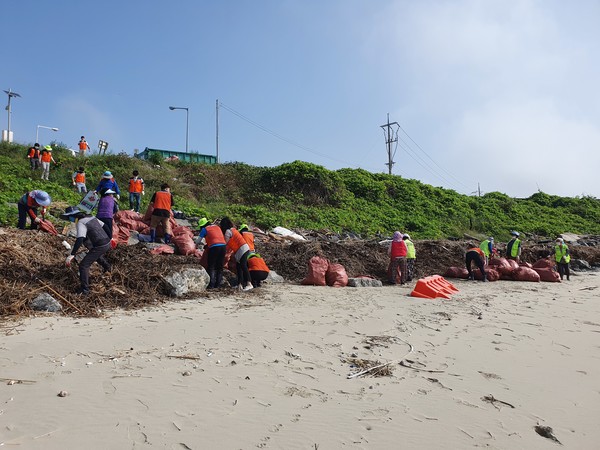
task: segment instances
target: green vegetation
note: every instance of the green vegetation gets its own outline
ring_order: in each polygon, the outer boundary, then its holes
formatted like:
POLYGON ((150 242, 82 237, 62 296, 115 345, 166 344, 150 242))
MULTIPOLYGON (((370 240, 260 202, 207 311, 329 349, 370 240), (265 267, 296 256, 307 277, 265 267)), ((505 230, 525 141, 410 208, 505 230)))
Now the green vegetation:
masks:
POLYGON ((17 208, 8 204, 14 203, 26 192, 33 189, 45 189, 53 197, 54 215, 58 215, 58 209, 79 202, 80 196, 71 187, 71 175, 81 163, 85 166, 89 190, 94 188, 105 170, 112 170, 122 191, 120 208, 128 208, 127 184, 133 170, 138 169, 146 184, 146 194, 142 201, 144 209, 152 194, 164 182, 170 183, 177 208, 189 215, 202 216, 212 219, 228 215, 235 221, 249 222, 263 228, 269 228, 279 225, 284 227, 359 233, 364 236, 389 235, 395 230, 404 230, 416 239, 458 237, 465 233, 482 235, 491 234, 500 239, 508 239, 510 230, 551 237, 566 232, 600 235, 600 200, 593 197, 569 198, 554 196, 539 192, 526 199, 516 199, 495 191, 479 197, 461 195, 454 191, 430 186, 417 181, 380 173, 375 174, 359 169, 328 170, 318 165, 297 161, 274 167, 255 167, 240 163, 211 165, 177 162, 160 162, 160 167, 154 166, 158 161, 143 161, 123 155, 93 155, 84 159, 72 157, 66 149, 58 146, 53 155, 58 164, 51 166, 49 182, 40 181, 40 171, 31 173, 26 155, 26 146, 2 143, 0 147, 0 224, 14 226, 17 218, 17 208))

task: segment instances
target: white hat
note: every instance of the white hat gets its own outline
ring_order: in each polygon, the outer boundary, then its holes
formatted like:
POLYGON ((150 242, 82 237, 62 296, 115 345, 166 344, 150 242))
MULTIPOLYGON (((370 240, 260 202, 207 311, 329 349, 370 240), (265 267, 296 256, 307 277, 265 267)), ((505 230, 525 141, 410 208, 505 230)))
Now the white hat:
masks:
POLYGON ((520 233, 516 231, 511 231, 511 233, 510 234, 514 236, 519 237, 520 235, 520 233))
POLYGON ((102 178, 107 179, 111 179, 113 176, 111 172, 109 171, 105 171, 103 174, 102 178))
POLYGON ((403 237, 410 240, 410 235, 408 234, 404 234, 404 236, 403 237))

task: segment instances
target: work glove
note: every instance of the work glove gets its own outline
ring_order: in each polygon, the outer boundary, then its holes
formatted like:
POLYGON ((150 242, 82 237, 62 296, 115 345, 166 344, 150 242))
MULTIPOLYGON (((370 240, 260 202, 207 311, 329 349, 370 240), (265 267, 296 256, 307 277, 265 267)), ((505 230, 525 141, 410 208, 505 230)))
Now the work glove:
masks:
POLYGON ((73 186, 76 186, 76 182, 73 181, 72 185, 73 183, 73 186))
POLYGON ((75 257, 74 255, 69 255, 66 259, 66 266, 68 267, 70 266, 72 261, 75 257))
POLYGON ((120 200, 120 194, 117 194, 116 196, 117 200, 120 200))
POLYGON ((42 219, 38 217, 37 216, 34 220, 35 223, 39 224, 42 220, 42 219))
POLYGON ((141 192, 142 196, 145 195, 145 191, 143 191, 141 192))

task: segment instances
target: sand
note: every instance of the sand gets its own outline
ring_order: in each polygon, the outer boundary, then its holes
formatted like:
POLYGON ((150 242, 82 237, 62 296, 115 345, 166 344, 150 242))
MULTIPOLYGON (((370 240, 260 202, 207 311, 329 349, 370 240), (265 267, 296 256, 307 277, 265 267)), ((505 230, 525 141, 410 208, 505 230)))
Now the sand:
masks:
POLYGON ((164 306, 132 312, 109 311, 104 319, 78 319, 56 316, 37 317, 17 323, 1 321, 0 368, 0 443, 7 448, 38 449, 126 449, 136 448, 195 449, 413 449, 458 448, 527 449, 555 448, 559 444, 536 433, 534 426, 549 426, 565 448, 589 449, 600 447, 600 344, 600 273, 587 273, 563 283, 485 282, 451 280, 461 290, 449 300, 425 300, 408 297, 410 287, 354 288, 309 287, 290 284, 267 286, 256 292, 169 303, 164 306), (390 376, 346 378, 357 370, 344 360, 352 357, 382 362, 392 361, 390 376))

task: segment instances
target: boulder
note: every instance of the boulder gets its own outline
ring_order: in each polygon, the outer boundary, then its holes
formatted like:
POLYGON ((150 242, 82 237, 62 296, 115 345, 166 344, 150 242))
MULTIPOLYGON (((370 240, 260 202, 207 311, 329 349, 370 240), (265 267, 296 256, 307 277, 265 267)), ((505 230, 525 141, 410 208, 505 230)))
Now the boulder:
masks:
POLYGON ((45 293, 41 293, 30 302, 30 306, 33 310, 38 311, 54 312, 58 312, 62 310, 62 305, 53 297, 49 294, 45 293))
POLYGON ((185 268, 163 277, 167 284, 167 288, 171 296, 179 297, 188 294, 192 294, 204 292, 208 287, 210 279, 209 275, 203 267, 199 266, 198 268, 185 268))
POLYGON ((579 271, 588 270, 592 270, 592 268, 590 264, 586 261, 581 259, 571 259, 570 263, 570 267, 572 270, 579 271))
POLYGON ((270 270, 267 277, 264 282, 267 283, 272 284, 270 283, 275 284, 284 283, 284 281, 285 281, 283 277, 272 270, 270 270))
POLYGON ((381 281, 376 279, 363 277, 357 278, 348 278, 347 286, 352 287, 382 287, 383 285, 381 281))

